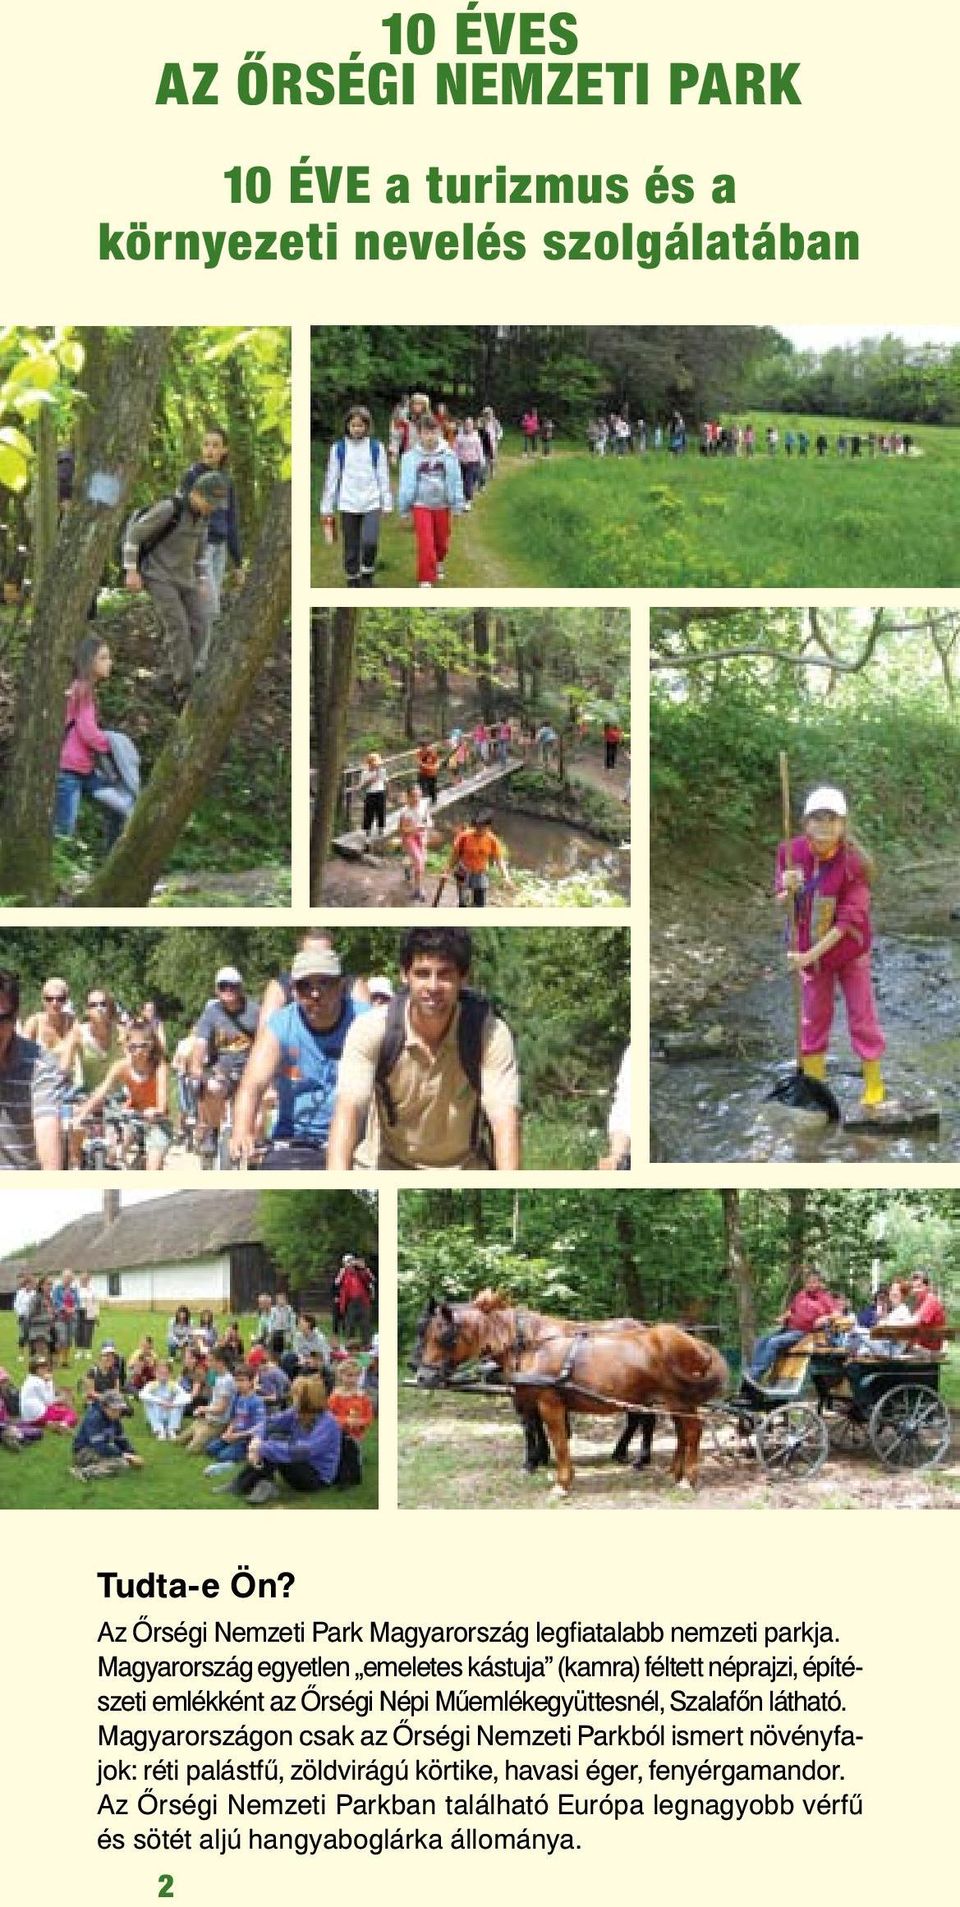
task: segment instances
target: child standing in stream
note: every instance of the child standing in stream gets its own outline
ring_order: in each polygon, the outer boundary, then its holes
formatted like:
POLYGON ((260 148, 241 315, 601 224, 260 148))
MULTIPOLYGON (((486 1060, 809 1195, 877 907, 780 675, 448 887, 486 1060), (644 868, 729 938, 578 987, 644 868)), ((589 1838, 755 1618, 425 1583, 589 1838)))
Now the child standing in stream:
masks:
POLYGON ((811 792, 804 807, 804 834, 777 848, 776 892, 779 902, 796 906, 797 948, 788 953, 788 963, 800 970, 803 984, 801 1055, 802 1070, 813 1078, 824 1080, 837 982, 843 994, 851 1043, 862 1064, 864 1087, 861 1103, 866 1107, 881 1105, 886 1095, 880 1065, 885 1046, 873 995, 870 955, 872 937, 870 884, 873 870, 869 856, 848 836, 846 799, 839 789, 822 785, 811 792))

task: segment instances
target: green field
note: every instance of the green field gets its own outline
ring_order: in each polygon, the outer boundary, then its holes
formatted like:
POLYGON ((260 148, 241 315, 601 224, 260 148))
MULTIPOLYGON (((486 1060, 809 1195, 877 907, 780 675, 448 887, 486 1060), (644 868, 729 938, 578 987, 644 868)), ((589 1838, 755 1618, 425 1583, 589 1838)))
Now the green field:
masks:
MULTIPOLYGON (((660 453, 599 459, 559 443, 551 458, 524 461, 508 439, 495 482, 479 497, 470 516, 457 518, 445 582, 451 587, 545 586, 665 588, 708 587, 954 588, 960 581, 955 525, 960 499, 960 429, 911 426, 919 457, 838 458, 834 449, 821 461, 811 450, 818 431, 876 433, 902 428, 893 422, 744 413, 737 421, 756 423, 759 447, 754 458, 700 458, 695 437, 683 458, 660 453), (806 460, 785 456, 782 440, 785 428, 807 429, 812 445, 806 460), (763 432, 771 422, 781 429, 781 450, 771 459, 763 447, 763 432)), ((378 587, 413 587, 413 540, 409 528, 393 517, 384 521, 378 587)), ((320 490, 316 480, 312 529, 312 581, 317 587, 342 585, 341 549, 324 546, 317 517, 320 490)))
MULTIPOLYGON (((148 1430, 141 1406, 134 1405, 134 1415, 122 1425, 136 1450, 145 1457, 145 1469, 83 1484, 70 1476, 71 1437, 46 1429, 42 1441, 14 1453, 0 1447, 0 1509, 143 1510, 248 1510, 235 1496, 213 1495, 214 1485, 225 1480, 202 1475, 206 1457, 188 1455, 178 1445, 158 1442, 148 1430)), ((363 1442, 363 1480, 356 1489, 333 1489, 305 1495, 288 1490, 261 1510, 317 1511, 375 1509, 378 1501, 377 1445, 379 1428, 375 1421, 363 1442)), ((111 1339, 125 1357, 148 1332, 163 1351, 168 1313, 104 1308, 94 1346, 111 1339)), ((21 1381, 27 1367, 17 1361, 16 1324, 12 1311, 0 1311, 0 1363, 16 1384, 21 1381)), ((72 1391, 91 1360, 87 1357, 55 1376, 58 1387, 72 1391)), ((253 1327, 252 1317, 240 1320, 244 1343, 250 1345, 253 1327)))

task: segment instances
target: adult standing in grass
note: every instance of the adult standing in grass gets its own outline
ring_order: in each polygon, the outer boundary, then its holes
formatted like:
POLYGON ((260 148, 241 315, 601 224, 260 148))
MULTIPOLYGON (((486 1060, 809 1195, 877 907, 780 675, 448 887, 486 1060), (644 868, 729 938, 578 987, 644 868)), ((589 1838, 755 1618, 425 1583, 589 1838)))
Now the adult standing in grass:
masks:
POLYGON ((100 1315, 100 1303, 89 1272, 85 1272, 80 1275, 77 1287, 76 1356, 81 1357, 85 1356, 92 1350, 96 1326, 100 1315))

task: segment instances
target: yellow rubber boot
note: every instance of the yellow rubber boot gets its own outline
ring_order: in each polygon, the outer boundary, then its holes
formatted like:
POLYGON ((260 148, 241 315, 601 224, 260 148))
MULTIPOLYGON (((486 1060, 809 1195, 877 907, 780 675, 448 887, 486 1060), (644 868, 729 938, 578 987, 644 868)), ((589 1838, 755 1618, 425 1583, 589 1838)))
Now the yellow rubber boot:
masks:
POLYGON ((827 1052, 804 1054, 801 1059, 801 1071, 808 1076, 821 1081, 825 1080, 827 1064, 827 1052))
POLYGON ((861 1099, 861 1105, 867 1107, 881 1105, 885 1099, 885 1089, 879 1060, 866 1060, 862 1062, 864 1089, 861 1099))

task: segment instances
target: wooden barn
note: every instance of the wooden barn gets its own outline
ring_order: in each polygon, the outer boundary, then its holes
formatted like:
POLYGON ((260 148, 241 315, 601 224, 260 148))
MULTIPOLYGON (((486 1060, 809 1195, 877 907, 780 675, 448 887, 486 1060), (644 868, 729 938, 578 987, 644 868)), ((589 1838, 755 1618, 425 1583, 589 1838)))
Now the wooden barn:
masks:
MULTIPOLYGON (((30 1253, 29 1270, 34 1274, 55 1274, 65 1269, 91 1273, 97 1295, 111 1304, 164 1311, 183 1302, 237 1314, 254 1310, 258 1292, 276 1290, 276 1271, 262 1243, 258 1217, 259 1192, 186 1191, 122 1207, 120 1191, 104 1191, 101 1211, 69 1223, 30 1253)), ((0 1266, 0 1283, 5 1283, 4 1273, 12 1267, 0 1266)))

